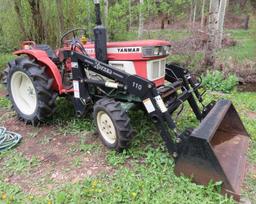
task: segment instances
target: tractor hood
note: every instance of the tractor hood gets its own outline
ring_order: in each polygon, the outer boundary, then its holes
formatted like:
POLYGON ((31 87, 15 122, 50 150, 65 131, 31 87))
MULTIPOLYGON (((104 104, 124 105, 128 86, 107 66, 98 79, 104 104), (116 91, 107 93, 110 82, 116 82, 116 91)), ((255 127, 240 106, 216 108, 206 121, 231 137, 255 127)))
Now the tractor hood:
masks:
POLYGON ((135 41, 127 41, 115 42, 111 42, 107 43, 107 47, 134 47, 138 46, 138 47, 155 46, 169 46, 171 45, 170 42, 161 40, 139 40, 135 41))
MULTIPOLYGON (((157 40, 141 40, 137 41, 129 41, 115 42, 111 42, 107 43, 107 54, 108 60, 146 60, 162 58, 168 56, 170 51, 171 43, 167 41, 157 40)), ((95 54, 94 43, 88 42, 85 46, 85 48, 87 52, 90 56, 95 57, 95 54)))

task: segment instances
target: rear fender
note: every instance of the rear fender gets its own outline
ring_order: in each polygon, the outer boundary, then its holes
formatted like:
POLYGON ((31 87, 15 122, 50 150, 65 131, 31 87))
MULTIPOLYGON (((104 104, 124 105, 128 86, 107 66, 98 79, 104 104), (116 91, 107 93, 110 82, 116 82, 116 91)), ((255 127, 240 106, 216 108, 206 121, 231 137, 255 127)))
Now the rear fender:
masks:
POLYGON ((24 54, 36 59, 38 61, 46 66, 47 70, 47 71, 54 79, 53 88, 60 93, 60 94, 64 92, 61 75, 58 68, 54 62, 50 59, 45 51, 39 50, 28 50, 22 49, 24 50, 19 50, 14 52, 13 54, 18 55, 22 55, 24 54))

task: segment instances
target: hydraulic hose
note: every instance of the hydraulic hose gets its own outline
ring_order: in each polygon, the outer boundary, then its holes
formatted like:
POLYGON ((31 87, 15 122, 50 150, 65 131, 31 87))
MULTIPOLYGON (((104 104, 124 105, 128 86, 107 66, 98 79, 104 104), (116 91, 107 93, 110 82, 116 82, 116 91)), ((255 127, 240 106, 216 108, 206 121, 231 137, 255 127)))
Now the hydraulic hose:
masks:
POLYGON ((7 131, 6 128, 2 127, 0 127, 0 152, 10 149, 15 146, 19 143, 22 137, 20 134, 13 132, 7 131))

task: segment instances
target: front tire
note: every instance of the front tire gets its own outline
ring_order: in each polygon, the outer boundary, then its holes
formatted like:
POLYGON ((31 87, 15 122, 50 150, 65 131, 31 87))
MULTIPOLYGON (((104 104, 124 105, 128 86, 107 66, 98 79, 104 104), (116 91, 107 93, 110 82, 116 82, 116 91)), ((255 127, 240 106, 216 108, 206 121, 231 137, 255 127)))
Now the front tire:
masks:
POLYGON ((130 120, 125 110, 122 109, 120 102, 117 102, 112 99, 107 98, 103 98, 96 102, 94 106, 94 112, 93 114, 99 135, 104 145, 111 149, 113 149, 119 152, 129 147, 133 132, 130 124, 130 120))
POLYGON ((52 89, 53 79, 46 74, 45 68, 44 68, 27 58, 18 58, 13 62, 9 64, 9 71, 7 77, 7 89, 9 97, 17 114, 19 118, 23 120, 27 123, 37 124, 40 121, 42 121, 53 114, 55 110, 55 102, 57 95, 52 89))

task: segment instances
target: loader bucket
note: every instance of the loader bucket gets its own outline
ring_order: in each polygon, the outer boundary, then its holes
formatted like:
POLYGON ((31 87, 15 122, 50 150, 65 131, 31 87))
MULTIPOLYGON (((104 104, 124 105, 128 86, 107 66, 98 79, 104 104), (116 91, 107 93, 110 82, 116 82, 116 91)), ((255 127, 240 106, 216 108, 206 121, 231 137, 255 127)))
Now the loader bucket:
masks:
POLYGON ((233 196, 235 200, 240 200, 240 187, 244 178, 246 161, 246 154, 249 143, 249 136, 243 125, 237 112, 231 102, 227 100, 219 100, 205 118, 203 120, 198 128, 194 130, 183 145, 176 161, 175 170, 176 175, 183 175, 191 177, 194 182, 201 184, 206 185, 211 181, 217 182, 218 181, 222 181, 222 193, 226 193, 233 196))

